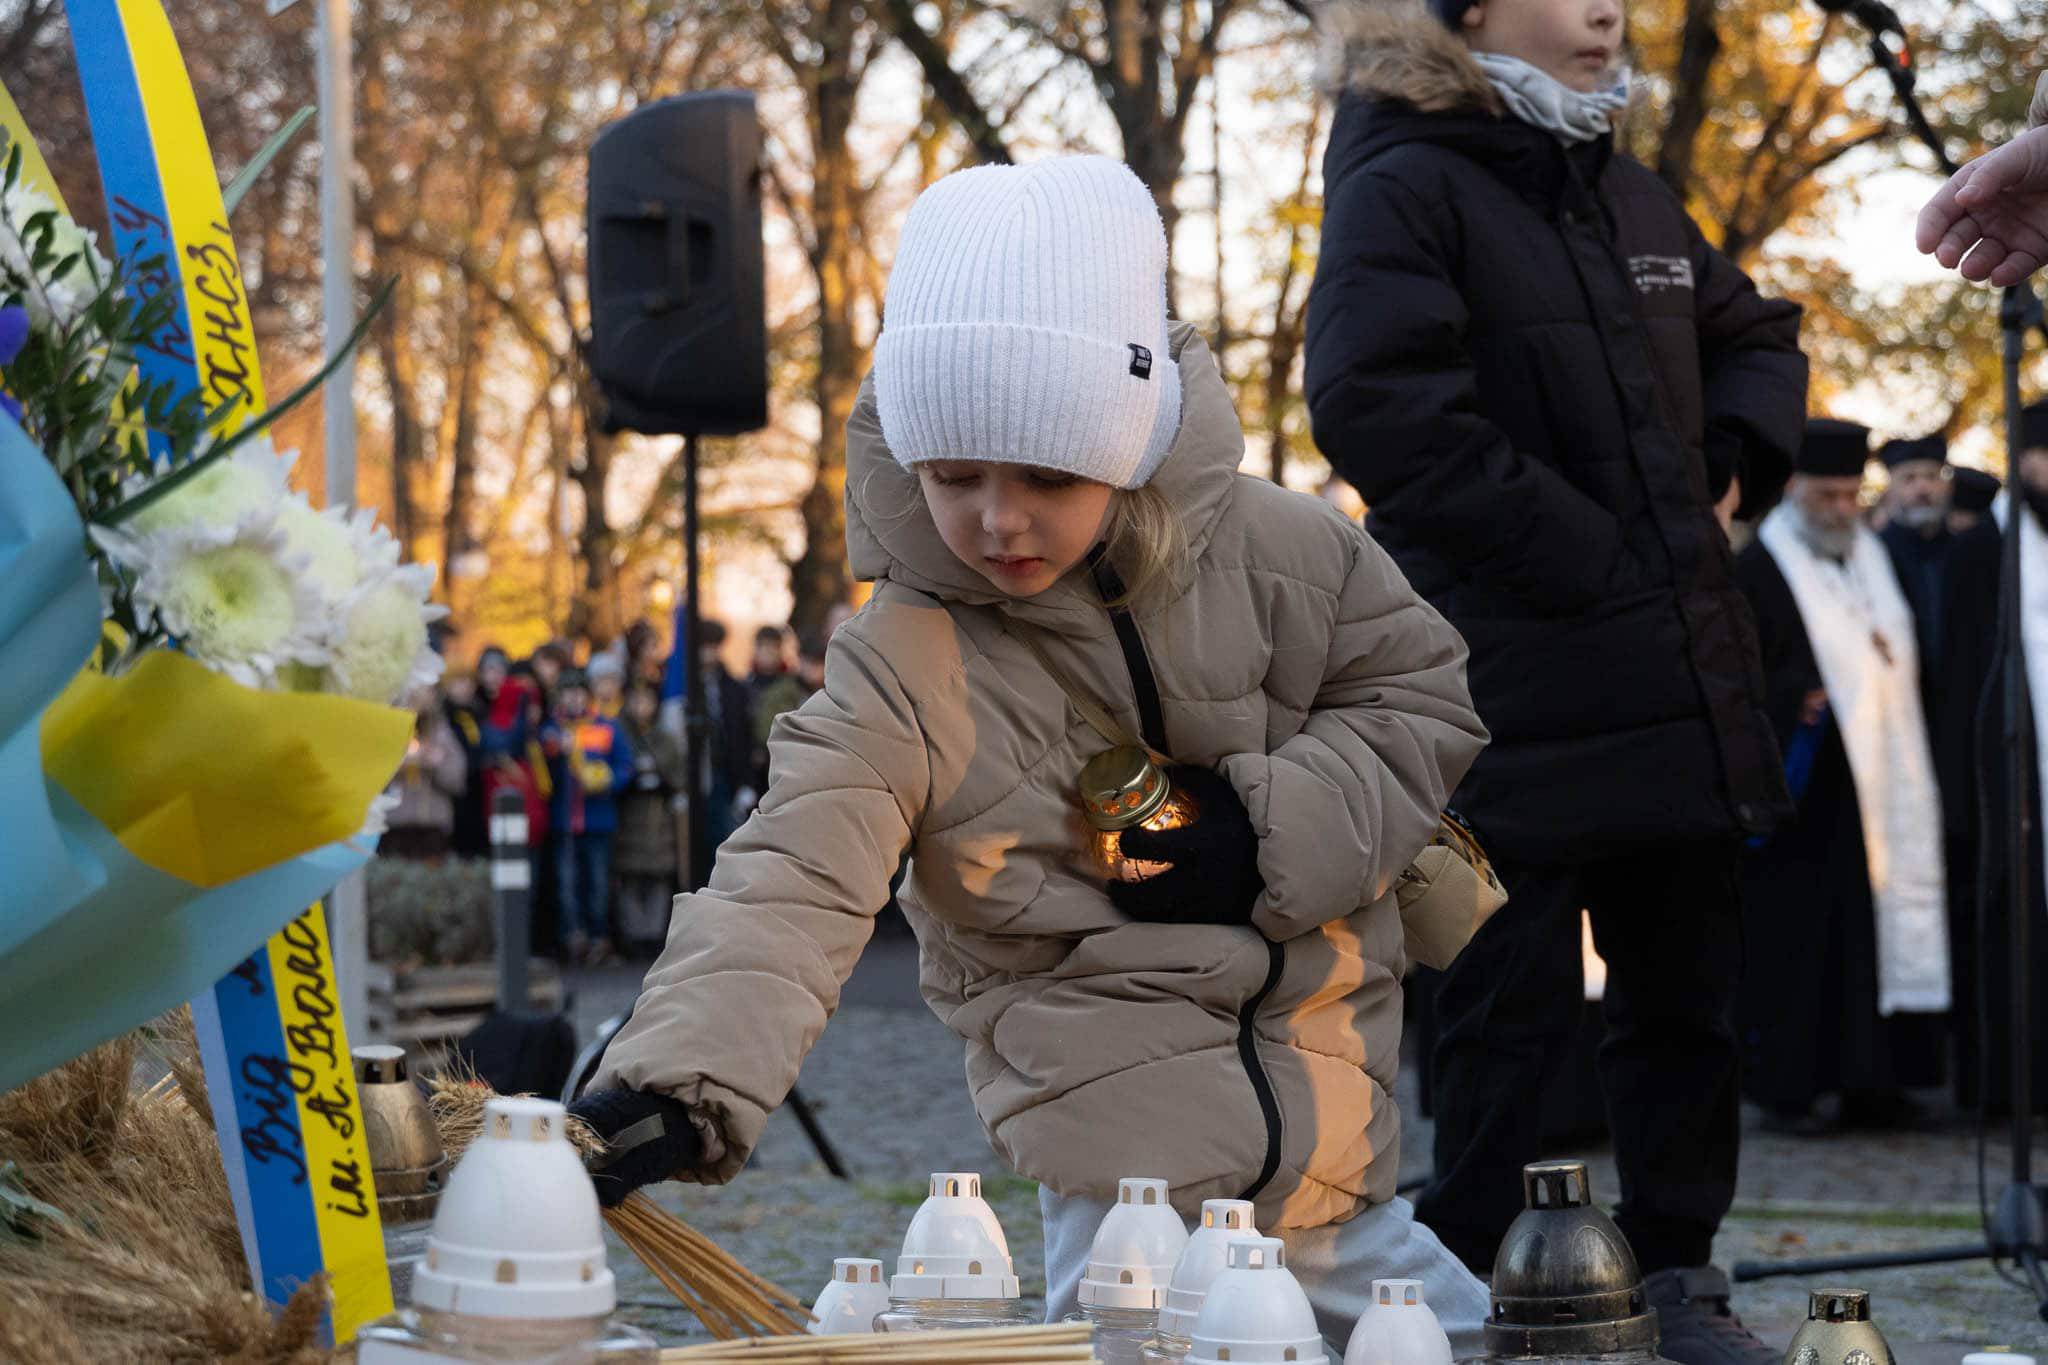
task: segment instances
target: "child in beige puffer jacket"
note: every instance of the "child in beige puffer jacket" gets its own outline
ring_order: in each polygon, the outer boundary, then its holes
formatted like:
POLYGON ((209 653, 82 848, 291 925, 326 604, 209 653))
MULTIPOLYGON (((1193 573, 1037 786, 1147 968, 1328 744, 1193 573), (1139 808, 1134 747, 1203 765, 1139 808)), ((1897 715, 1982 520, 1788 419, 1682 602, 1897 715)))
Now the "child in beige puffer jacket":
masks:
POLYGON ((1164 314, 1165 240, 1151 196, 1125 167, 1098 157, 948 176, 919 199, 902 234, 873 375, 849 424, 848 517, 852 566, 879 590, 830 646, 824 689, 775 727, 770 787, 752 821, 723 847, 709 888, 678 900, 669 942, 578 1112, 620 1143, 599 1184, 608 1201, 651 1179, 722 1181, 737 1172, 837 1003, 904 851, 912 859, 900 900, 920 940, 924 996, 967 1045, 969 1081, 995 1150, 1044 1187, 1051 1314, 1070 1308, 1093 1225, 1125 1174, 1165 1177, 1183 1214, 1209 1196, 1254 1198, 1263 1230, 1288 1238, 1294 1265, 1339 1349, 1374 1275, 1422 1278, 1455 1336, 1476 1341, 1485 1292, 1395 1198, 1400 1120, 1392 1099, 1406 964, 1448 962, 1476 925, 1403 921, 1394 881, 1434 835, 1443 801, 1486 738, 1466 693, 1463 644, 1360 529, 1323 503, 1237 473, 1244 445, 1225 385, 1201 340, 1164 314), (1172 866, 1146 882, 1104 884, 1076 797, 1080 768, 1110 744, 1081 714, 1099 707, 1166 755, 1201 813, 1190 829, 1125 837, 1125 854, 1172 866))

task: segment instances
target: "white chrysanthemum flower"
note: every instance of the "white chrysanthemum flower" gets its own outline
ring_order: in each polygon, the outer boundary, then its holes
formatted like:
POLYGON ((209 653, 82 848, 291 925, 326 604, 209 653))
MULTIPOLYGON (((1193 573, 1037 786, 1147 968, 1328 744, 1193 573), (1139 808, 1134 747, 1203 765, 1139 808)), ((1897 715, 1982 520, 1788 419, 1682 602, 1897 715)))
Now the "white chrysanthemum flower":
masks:
POLYGON ((10 227, 0 227, 0 266, 21 278, 34 280, 36 285, 26 291, 25 301, 33 326, 69 325, 111 274, 111 266, 97 248, 96 234, 81 227, 50 199, 22 180, 5 193, 5 218, 10 227), (60 262, 77 252, 86 258, 74 264, 59 278, 49 278, 33 273, 26 245, 19 236, 33 216, 46 212, 54 214, 50 244, 60 262))
POLYGON ((348 604, 337 635, 331 642, 331 690, 388 706, 439 679, 444 662, 430 647, 426 624, 447 614, 445 608, 426 604, 434 576, 430 567, 412 564, 386 572, 366 584, 348 604))
MULTIPOLYGON (((302 494, 288 496, 279 508, 278 521, 293 551, 307 557, 309 575, 331 602, 338 604, 355 592, 364 575, 361 556, 350 523, 352 518, 340 509, 314 510, 302 494)), ((354 516, 375 518, 368 510, 359 510, 354 516)))
MULTIPOLYGON (((211 534, 222 539, 236 535, 246 523, 266 528, 276 522, 288 493, 288 476, 296 452, 277 453, 268 438, 260 435, 210 465, 174 490, 136 513, 129 521, 139 536, 211 534)), ((146 487, 152 478, 137 479, 137 487, 146 487)))
MULTIPOLYGON (((349 520, 348 529, 359 560, 361 581, 366 581, 399 568, 403 551, 394 537, 367 510, 360 510, 349 520)), ((428 587, 431 588, 431 570, 428 587)))
POLYGON ((328 657, 317 636, 323 607, 299 557, 291 555, 281 531, 250 521, 224 538, 209 528, 202 534, 160 533, 136 536, 95 526, 92 536, 115 560, 136 575, 134 601, 187 655, 248 687, 272 687, 280 669, 293 662, 321 665, 328 657))

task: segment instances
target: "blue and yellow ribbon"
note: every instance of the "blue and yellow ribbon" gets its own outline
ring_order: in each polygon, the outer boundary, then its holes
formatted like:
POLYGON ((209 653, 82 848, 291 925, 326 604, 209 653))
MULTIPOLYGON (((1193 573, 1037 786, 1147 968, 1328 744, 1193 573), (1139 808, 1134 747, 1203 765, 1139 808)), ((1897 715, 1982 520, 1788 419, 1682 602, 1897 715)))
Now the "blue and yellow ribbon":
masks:
POLYGON ((158 0, 68 0, 67 9, 117 255, 137 269, 136 286, 146 298, 170 290, 175 304, 173 316, 138 358, 145 378, 201 393, 207 409, 233 403, 222 430, 232 432, 263 410, 264 401, 249 305, 197 101, 167 18, 158 0))
POLYGON ((4 128, 12 145, 22 149, 22 183, 46 196, 62 211, 69 215, 60 191, 18 105, 4 84, 0 81, 0 128, 4 128))
POLYGON ((233 1149, 224 1152, 255 1280, 269 1300, 283 1303, 307 1280, 309 1268, 324 1268, 333 1287, 336 1335, 345 1341, 358 1326, 392 1310, 374 1186, 335 985, 324 917, 315 905, 194 1004, 217 1126, 238 1135, 233 1149))
MULTIPOLYGON (((323 911, 315 904, 194 1004, 221 1143, 254 1280, 277 1303, 316 1274, 327 1274, 334 1294, 333 1337, 342 1342, 393 1306, 367 1152, 323 911)), ((174 316, 138 358, 145 377, 199 395, 208 410, 232 404, 221 429, 233 432, 264 409, 264 397, 248 301, 194 91, 160 0, 67 0, 67 9, 117 253, 134 268, 154 258, 160 265, 135 277, 145 295, 171 293, 174 316)))

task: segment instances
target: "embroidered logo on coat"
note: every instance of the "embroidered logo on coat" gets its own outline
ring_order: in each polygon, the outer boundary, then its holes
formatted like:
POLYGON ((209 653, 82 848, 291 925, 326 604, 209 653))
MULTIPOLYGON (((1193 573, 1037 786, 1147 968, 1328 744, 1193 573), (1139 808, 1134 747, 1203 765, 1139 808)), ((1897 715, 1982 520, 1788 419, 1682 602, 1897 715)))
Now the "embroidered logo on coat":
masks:
POLYGON ((1695 279, 1692 264, 1687 258, 1655 254, 1632 256, 1628 261, 1630 272, 1639 294, 1649 294, 1674 289, 1695 290, 1695 279))
POLYGON ((1149 380, 1152 371, 1153 359, 1152 353, 1146 346, 1128 342, 1127 347, 1131 353, 1130 374, 1142 380, 1149 380))

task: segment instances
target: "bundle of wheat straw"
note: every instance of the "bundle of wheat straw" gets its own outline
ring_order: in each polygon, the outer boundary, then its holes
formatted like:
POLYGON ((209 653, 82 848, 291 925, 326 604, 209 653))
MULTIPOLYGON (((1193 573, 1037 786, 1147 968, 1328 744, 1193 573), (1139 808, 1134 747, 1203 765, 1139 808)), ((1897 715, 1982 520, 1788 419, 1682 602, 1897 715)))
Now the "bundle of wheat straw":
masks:
MULTIPOLYGON (((721 1342, 738 1337, 787 1336, 806 1332, 811 1316, 795 1296, 753 1273, 705 1236, 637 1192, 604 1214, 607 1224, 681 1304, 695 1314, 721 1342)), ((429 1105, 451 1163, 481 1131, 485 1103, 496 1093, 472 1073, 449 1073, 429 1080, 429 1105)), ((570 1139, 586 1158, 603 1153, 603 1138, 574 1118, 568 1126, 570 1139)))
POLYGON ((668 1349, 661 1353, 661 1361, 684 1365, 827 1365, 876 1363, 880 1365, 1036 1365, 1040 1362, 1094 1362, 1090 1324, 1059 1325, 1046 1327, 945 1331, 928 1333, 805 1337, 799 1340, 768 1340, 668 1349))
POLYGON ((15 1365, 74 1365, 82 1361, 234 1361, 305 1365, 330 1358, 316 1343, 327 1299, 322 1281, 301 1288, 280 1316, 250 1290, 236 1219, 214 1134, 189 1019, 182 1011, 137 1034, 124 1036, 0 1097, 0 1177, 42 1211, 0 1215, 0 1359, 15 1365), (137 1058, 147 1050, 168 1075, 146 1090, 134 1086, 137 1058))

